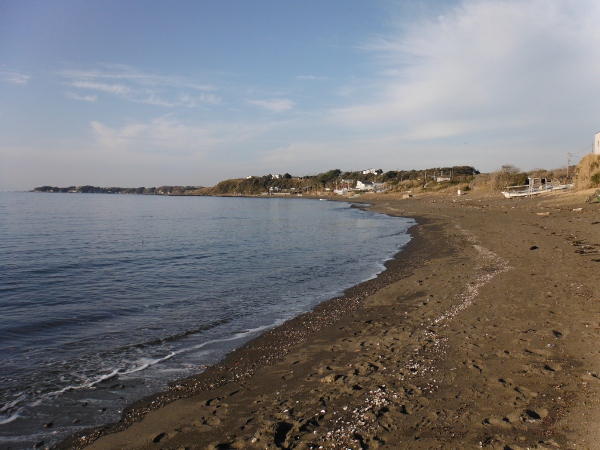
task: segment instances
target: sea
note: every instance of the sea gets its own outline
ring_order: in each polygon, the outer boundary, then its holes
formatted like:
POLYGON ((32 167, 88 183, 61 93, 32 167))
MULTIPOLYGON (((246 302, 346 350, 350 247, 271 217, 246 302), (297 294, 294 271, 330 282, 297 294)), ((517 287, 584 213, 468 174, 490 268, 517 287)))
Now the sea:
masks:
POLYGON ((412 219, 386 216, 358 208, 349 203, 297 198, 232 198, 23 192, 0 194, 0 449, 14 449, 53 446, 70 434, 119 420, 123 408, 139 399, 166 389, 169 383, 200 372, 252 338, 340 294, 349 287, 372 278, 385 269, 383 265, 408 243, 412 219))

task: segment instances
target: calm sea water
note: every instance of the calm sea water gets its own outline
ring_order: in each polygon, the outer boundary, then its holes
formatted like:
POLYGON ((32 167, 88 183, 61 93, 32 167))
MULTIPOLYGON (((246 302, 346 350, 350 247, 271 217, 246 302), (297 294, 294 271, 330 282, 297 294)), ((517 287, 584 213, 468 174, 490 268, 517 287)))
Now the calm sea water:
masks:
POLYGON ((0 448, 30 448, 37 443, 54 444, 69 433, 117 420, 124 405, 165 388, 170 381, 200 372, 203 365, 215 363, 228 352, 261 333, 383 271, 383 263, 409 241, 407 230, 414 222, 410 219, 394 218, 353 208, 349 204, 301 199, 268 198, 264 199, 78 194, 1 193, 0 206, 0 448))

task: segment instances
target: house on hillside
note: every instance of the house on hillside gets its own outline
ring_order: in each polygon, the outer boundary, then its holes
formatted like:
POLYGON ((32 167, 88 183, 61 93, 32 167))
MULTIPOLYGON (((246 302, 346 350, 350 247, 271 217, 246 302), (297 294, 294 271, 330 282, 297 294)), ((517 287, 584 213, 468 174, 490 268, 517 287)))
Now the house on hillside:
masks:
POLYGON ((359 190, 374 190, 374 183, 370 181, 362 181, 358 180, 356 184, 356 189, 359 190))
POLYGON ((356 190, 373 191, 379 191, 383 189, 385 184, 386 183, 379 183, 368 181, 362 181, 358 180, 356 184, 356 190))
POLYGON ((595 136, 593 148, 594 150, 593 149, 594 154, 596 154, 600 155, 600 132, 599 132, 595 134, 595 136))

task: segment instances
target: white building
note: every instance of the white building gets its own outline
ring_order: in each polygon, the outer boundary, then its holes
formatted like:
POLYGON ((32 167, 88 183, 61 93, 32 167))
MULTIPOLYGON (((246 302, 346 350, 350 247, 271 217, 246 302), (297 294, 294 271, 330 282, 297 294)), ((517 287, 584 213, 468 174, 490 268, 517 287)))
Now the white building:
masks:
POLYGON ((600 132, 599 132, 595 134, 594 144, 593 148, 594 150, 594 154, 596 154, 600 155, 600 132))
POLYGON ((356 184, 356 189, 359 190, 374 190, 374 187, 373 182, 367 181, 362 181, 358 180, 356 184))
POLYGON ((374 191, 378 191, 383 189, 384 187, 384 183, 377 183, 369 181, 362 181, 358 180, 356 184, 356 190, 374 191))

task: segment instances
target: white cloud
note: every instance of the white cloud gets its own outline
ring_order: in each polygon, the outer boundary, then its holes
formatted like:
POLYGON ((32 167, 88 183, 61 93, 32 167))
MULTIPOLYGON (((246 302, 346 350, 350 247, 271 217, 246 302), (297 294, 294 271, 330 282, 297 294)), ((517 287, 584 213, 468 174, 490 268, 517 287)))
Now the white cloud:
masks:
POLYGON ((77 80, 79 81, 74 81, 69 85, 76 88, 94 90, 107 93, 122 95, 128 94, 131 90, 131 89, 121 84, 113 84, 90 81, 77 80))
POLYGON ((99 121, 92 121, 90 125, 99 148, 115 149, 135 153, 160 154, 174 156, 216 154, 225 150, 241 148, 258 139, 276 126, 276 124, 245 124, 211 123, 205 124, 185 123, 175 118, 168 116, 163 116, 145 122, 139 121, 129 123, 120 127, 111 127, 99 121))
POLYGON ((362 49, 372 53, 380 73, 379 80, 370 80, 369 91, 362 93, 367 100, 348 107, 332 110, 332 119, 343 126, 367 130, 392 131, 404 139, 433 139, 478 133, 500 132, 521 133, 529 139, 537 132, 540 136, 565 122, 565 115, 579 115, 581 110, 590 111, 593 103, 600 101, 600 93, 597 82, 600 72, 600 8, 598 2, 588 1, 533 0, 527 1, 467 0, 447 10, 444 15, 434 18, 427 17, 412 24, 402 24, 390 35, 372 41, 362 49))
POLYGON ((175 99, 171 100, 167 100, 161 96, 154 93, 151 93, 145 97, 142 96, 131 98, 131 101, 138 103, 157 106, 161 106, 171 108, 181 107, 192 108, 196 107, 202 104, 211 105, 218 105, 222 103, 221 97, 209 94, 203 94, 195 96, 191 96, 188 94, 181 94, 175 99))
POLYGON ((135 100, 135 102, 149 105, 160 106, 171 108, 175 107, 177 104, 174 102, 170 102, 164 99, 157 95, 153 93, 144 98, 139 98, 135 100))
POLYGON ((294 103, 291 99, 279 98, 278 99, 264 100, 249 100, 248 103, 253 105, 258 106, 267 110, 278 113, 288 111, 294 107, 294 103))
POLYGON ((150 72, 144 72, 132 66, 121 64, 105 64, 98 64, 97 68, 87 69, 69 69, 61 72, 62 76, 70 79, 91 80, 118 80, 140 86, 167 86, 175 88, 185 88, 203 91, 211 91, 217 89, 213 85, 195 82, 185 77, 170 75, 162 75, 150 72))
POLYGON ((223 101, 220 97, 210 92, 215 90, 214 86, 198 83, 182 77, 174 76, 165 76, 152 73, 146 73, 126 65, 103 64, 98 68, 87 70, 76 69, 64 70, 59 75, 66 79, 65 84, 72 88, 95 91, 101 94, 110 94, 122 100, 149 105, 171 108, 181 107, 192 108, 202 105, 211 106, 218 105, 223 101))
POLYGON ((82 95, 84 96, 71 92, 67 92, 67 97, 75 100, 82 101, 91 102, 95 102, 97 99, 97 95, 82 95))
POLYGON ((210 129, 186 125, 177 120, 166 117, 161 117, 147 122, 139 122, 131 123, 120 128, 112 128, 100 122, 92 121, 91 126, 95 134, 96 140, 102 147, 144 153, 152 153, 168 151, 170 155, 197 153, 218 144, 218 139, 213 136, 210 129))
POLYGON ((413 129, 403 135, 402 138, 406 140, 424 140, 437 139, 463 135, 477 129, 477 121, 455 121, 449 120, 447 121, 440 121, 424 123, 423 125, 413 127, 413 129))
POLYGON ((178 99, 180 105, 188 107, 194 107, 200 104, 218 105, 222 103, 222 99, 216 95, 203 93, 198 96, 193 96, 186 93, 180 94, 178 99))
POLYGON ((12 71, 0 71, 0 80, 11 83, 16 84, 27 84, 31 78, 31 76, 24 74, 12 71))
POLYGON ((309 75, 299 75, 295 77, 295 79, 309 81, 321 81, 328 80, 328 77, 319 76, 309 75))

